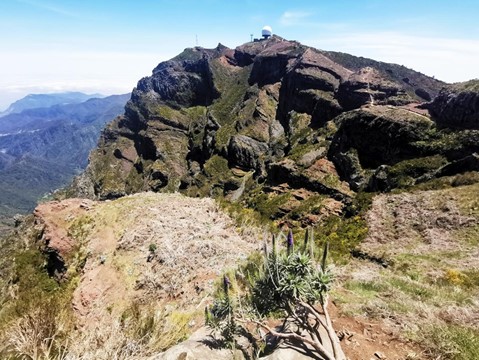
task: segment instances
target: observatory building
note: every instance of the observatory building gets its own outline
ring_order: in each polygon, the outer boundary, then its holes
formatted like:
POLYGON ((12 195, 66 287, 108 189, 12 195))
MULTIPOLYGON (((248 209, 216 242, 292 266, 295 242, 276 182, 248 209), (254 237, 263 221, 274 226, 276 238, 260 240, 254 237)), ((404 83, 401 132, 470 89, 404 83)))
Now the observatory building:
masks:
POLYGON ((253 34, 251 34, 251 39, 252 41, 257 42, 268 39, 273 35, 272 28, 269 26, 267 25, 262 28, 262 33, 261 31, 262 38, 256 39, 258 38, 254 38, 254 41, 253 38, 253 34))
POLYGON ((272 28, 269 26, 264 26, 262 29, 262 35, 263 39, 267 39, 272 36, 272 28))

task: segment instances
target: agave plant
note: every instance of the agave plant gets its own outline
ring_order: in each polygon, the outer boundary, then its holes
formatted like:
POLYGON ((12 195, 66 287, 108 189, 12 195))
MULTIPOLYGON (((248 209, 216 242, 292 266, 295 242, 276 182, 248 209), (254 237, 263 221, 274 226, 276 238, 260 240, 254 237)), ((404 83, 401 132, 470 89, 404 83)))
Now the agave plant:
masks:
POLYGON ((293 339, 301 341, 314 349, 324 360, 346 360, 337 336, 333 328, 327 309, 328 301, 327 294, 332 281, 332 275, 327 265, 328 243, 324 246, 320 264, 316 262, 314 256, 314 239, 312 231, 308 228, 302 250, 295 251, 292 230, 286 236, 286 250, 277 250, 277 238, 273 236, 272 252, 264 251, 265 258, 259 276, 249 289, 249 304, 242 304, 239 308, 235 306, 230 297, 229 289, 231 285, 227 277, 223 278, 224 296, 216 300, 211 311, 210 317, 217 320, 209 320, 211 324, 222 325, 224 334, 231 336, 234 331, 238 330, 238 323, 246 323, 255 324, 272 335, 284 339, 293 339), (274 313, 280 313, 284 314, 285 323, 294 323, 298 331, 289 331, 287 326, 279 330, 270 328, 262 319, 274 313))

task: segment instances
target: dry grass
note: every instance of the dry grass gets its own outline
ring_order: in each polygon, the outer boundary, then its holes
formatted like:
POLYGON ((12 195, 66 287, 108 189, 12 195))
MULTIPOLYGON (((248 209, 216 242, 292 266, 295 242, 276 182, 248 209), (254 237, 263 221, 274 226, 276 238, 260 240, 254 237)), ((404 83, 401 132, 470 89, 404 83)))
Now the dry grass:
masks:
POLYGON ((8 341, 1 352, 3 359, 61 360, 62 360, 135 359, 143 359, 168 348, 186 338, 189 332, 188 324, 193 315, 175 312, 169 314, 164 311, 158 311, 154 312, 146 311, 137 317, 128 316, 128 318, 109 322, 101 322, 87 331, 74 331, 71 321, 65 318, 59 321, 40 309, 38 311, 23 317, 10 327, 8 341), (69 327, 68 332, 64 332, 65 325, 69 327))
POLYGON ((100 323, 86 331, 82 331, 74 338, 70 338, 65 359, 85 360, 110 359, 144 359, 168 348, 185 339, 190 331, 189 323, 196 314, 173 311, 169 311, 159 304, 144 306, 134 303, 119 319, 105 323, 100 323))
POLYGON ((388 260, 391 266, 384 268, 367 261, 353 260, 343 271, 344 289, 336 292, 338 300, 344 303, 349 313, 366 315, 375 318, 380 318, 398 328, 403 336, 410 337, 424 346, 429 353, 444 359, 473 359, 477 354, 479 323, 479 284, 477 273, 473 270, 479 268, 479 244, 462 236, 477 229, 479 214, 477 207, 479 196, 479 184, 443 190, 377 196, 368 215, 369 235, 360 246, 363 252, 388 260))
MULTIPOLYGON (((0 359, 143 359, 162 351, 182 340, 200 325, 203 314, 203 306, 213 291, 213 281, 225 268, 232 267, 260 246, 258 233, 253 226, 242 232, 229 216, 224 213, 212 199, 194 199, 175 194, 142 193, 112 201, 83 204, 79 199, 43 206, 41 216, 46 225, 44 237, 52 239, 49 245, 62 246, 62 238, 75 245, 65 255, 68 276, 74 289, 72 296, 64 296, 72 302, 63 307, 65 314, 52 307, 39 305, 32 306, 30 311, 2 326, 0 359)), ((33 271, 43 271, 40 259, 33 271)), ((53 296, 61 295, 66 290, 60 287, 53 296)))
POLYGON ((151 266, 144 268, 137 280, 136 287, 151 293, 159 293, 164 296, 176 297, 178 293, 185 290, 185 283, 192 287, 194 282, 201 282, 203 278, 215 278, 224 268, 235 264, 238 260, 245 259, 250 252, 258 248, 257 232, 244 233, 240 234, 232 220, 221 211, 212 199, 192 199, 174 195, 163 195, 155 205, 145 207, 142 216, 136 219, 134 227, 127 228, 117 243, 117 249, 122 251, 141 250, 143 259, 150 257, 151 266), (182 207, 178 207, 178 201, 182 201, 182 207))
POLYGON ((38 307, 33 309, 8 325, 0 335, 1 342, 0 351, 0 357, 8 359, 30 359, 34 360, 47 359, 63 359, 65 355, 66 340, 73 329, 73 324, 68 311, 59 309, 52 303, 53 307, 45 306, 40 306, 48 304, 42 304, 38 307))

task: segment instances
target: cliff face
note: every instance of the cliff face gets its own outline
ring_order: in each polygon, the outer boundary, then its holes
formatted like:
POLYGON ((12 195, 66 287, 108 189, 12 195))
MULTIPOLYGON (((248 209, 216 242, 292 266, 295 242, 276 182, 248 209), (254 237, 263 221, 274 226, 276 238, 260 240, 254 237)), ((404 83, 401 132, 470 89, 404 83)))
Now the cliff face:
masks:
POLYGON ((435 99, 427 106, 432 116, 440 126, 458 129, 479 129, 479 80, 473 80, 465 83, 458 84, 454 87, 449 89, 443 89, 435 99))
POLYGON ((263 206, 264 214, 273 218, 284 216, 298 207, 299 202, 318 195, 332 198, 341 203, 347 203, 356 191, 363 189, 377 190, 377 176, 390 179, 379 188, 397 187, 398 182, 388 169, 411 159, 439 155, 440 159, 432 168, 418 170, 408 181, 413 184, 420 176, 429 176, 443 166, 475 150, 475 144, 465 144, 463 134, 456 139, 462 150, 456 153, 447 145, 446 136, 438 130, 426 111, 416 108, 417 104, 434 98, 446 84, 398 65, 382 63, 345 54, 320 51, 273 35, 269 40, 244 44, 233 50, 220 45, 214 49, 192 48, 157 66, 151 76, 140 80, 122 116, 110 123, 103 132, 98 148, 91 154, 89 167, 83 176, 76 181, 76 193, 102 199, 109 199, 144 190, 163 191, 181 191, 192 196, 222 196, 258 207, 263 206))

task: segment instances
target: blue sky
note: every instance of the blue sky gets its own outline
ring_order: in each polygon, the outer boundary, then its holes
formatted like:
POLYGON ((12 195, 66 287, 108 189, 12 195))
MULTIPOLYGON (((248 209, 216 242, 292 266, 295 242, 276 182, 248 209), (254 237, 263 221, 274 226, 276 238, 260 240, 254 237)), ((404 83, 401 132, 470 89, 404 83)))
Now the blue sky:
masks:
POLYGON ((479 5, 477 0, 446 1, 438 0, 393 1, 383 0, 290 1, 270 0, 259 1, 245 0, 130 0, 1 0, 0 8, 0 109, 28 93, 78 90, 87 92, 122 93, 130 91, 141 77, 149 75, 158 63, 174 56, 185 48, 194 46, 215 47, 219 42, 230 47, 235 47, 250 40, 250 34, 259 37, 262 26, 270 25, 276 34, 320 49, 341 51, 385 61, 398 63, 449 82, 463 81, 479 77, 479 28, 477 20, 479 5))

